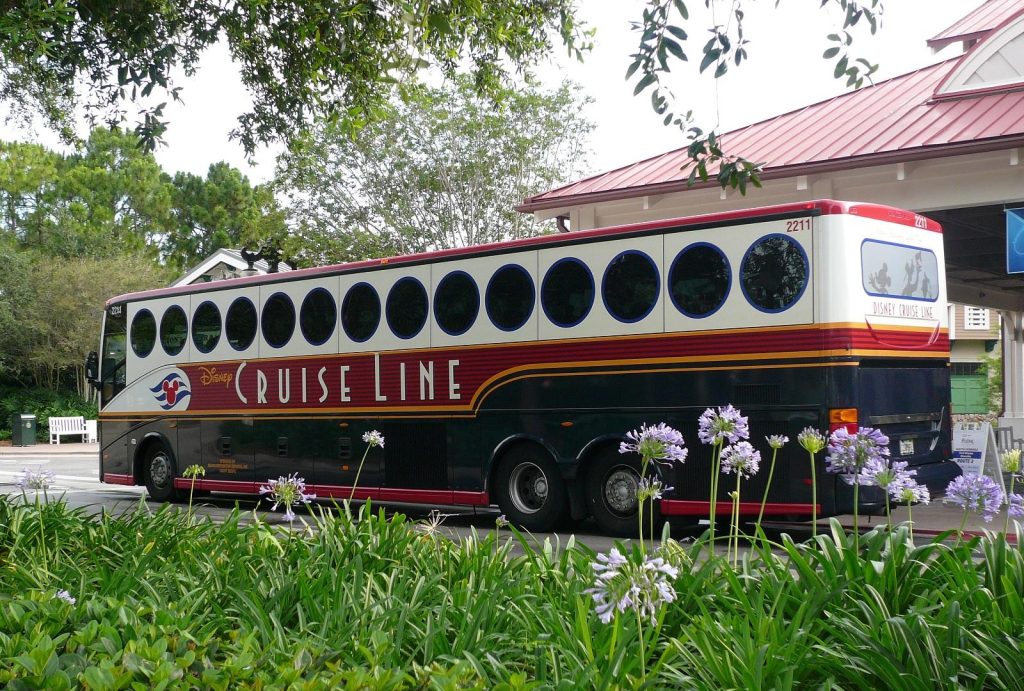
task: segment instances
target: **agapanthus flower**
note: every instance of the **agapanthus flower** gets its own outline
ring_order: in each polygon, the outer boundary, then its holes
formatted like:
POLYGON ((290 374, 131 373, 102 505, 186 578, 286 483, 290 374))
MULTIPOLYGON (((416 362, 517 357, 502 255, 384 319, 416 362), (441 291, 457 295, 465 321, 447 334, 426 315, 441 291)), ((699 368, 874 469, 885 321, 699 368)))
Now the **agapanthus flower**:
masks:
POLYGON ((730 404, 719 408, 715 411, 710 408, 706 409, 699 419, 698 437, 703 444, 714 444, 735 443, 749 438, 748 418, 742 415, 740 411, 730 404))
POLYGON ((269 495, 268 499, 273 502, 271 510, 276 510, 280 504, 285 507, 285 520, 294 521, 295 517, 292 507, 307 503, 316 498, 316 494, 307 494, 305 480, 297 475, 297 473, 280 477, 276 480, 270 479, 267 485, 260 486, 259 493, 263 495, 269 495))
POLYGON ((1019 517, 1024 516, 1024 495, 1013 493, 1008 496, 1008 515, 1012 517, 1019 517))
POLYGON ((1021 449, 1012 449, 1003 452, 1000 459, 1002 470, 1009 473, 1018 473, 1021 468, 1021 449))
POLYGON ((758 472, 761 458, 760 453, 748 441, 740 441, 725 447, 721 454, 721 472, 727 474, 734 472, 745 478, 749 478, 758 472))
POLYGON ((503 528, 509 526, 510 523, 507 518, 505 514, 502 514, 496 518, 495 523, 497 528, 503 528))
POLYGON ((681 463, 685 461, 689 451, 684 447, 684 439, 680 432, 664 423, 659 423, 651 426, 642 424, 640 429, 631 431, 626 434, 630 442, 624 441, 620 443, 619 452, 623 454, 636 453, 648 461, 652 461, 665 465, 671 465, 675 462, 681 463))
POLYGON ((671 580, 677 577, 679 571, 660 557, 645 557, 641 563, 633 563, 613 547, 608 554, 598 554, 592 566, 595 573, 595 582, 593 587, 584 591, 592 596, 595 604, 595 610, 601 622, 610 623, 617 612, 624 612, 631 609, 649 618, 655 624, 659 607, 676 599, 671 580))
POLYGON ((819 431, 810 427, 808 427, 799 433, 797 439, 800 446, 810 453, 817 454, 825 448, 826 444, 826 439, 819 431))
POLYGON ((663 492, 673 491, 674 487, 665 487, 663 483, 657 479, 642 478, 639 482, 637 490, 637 500, 643 502, 649 500, 659 500, 663 497, 663 492))
POLYGON ((844 475, 847 482, 851 484, 870 485, 875 484, 872 475, 865 475, 863 471, 870 462, 873 468, 886 464, 890 452, 888 448, 889 440, 879 429, 861 426, 855 434, 850 434, 846 428, 842 427, 833 432, 829 438, 828 449, 829 453, 826 457, 826 469, 830 472, 844 475))
POLYGON ((374 446, 383 448, 385 444, 384 436, 378 430, 371 430, 363 434, 362 439, 365 443, 369 444, 369 446, 374 447, 374 446))
POLYGON ((889 487, 889 495, 896 502, 900 504, 906 504, 919 503, 925 505, 930 504, 930 493, 927 487, 920 484, 915 480, 909 478, 904 481, 894 484, 889 487))
POLYGON ((951 482, 946 490, 946 502, 953 503, 959 505, 967 512, 980 513, 986 521, 990 521, 994 515, 998 513, 1003 502, 1003 491, 995 481, 988 477, 979 475, 973 476, 962 475, 951 482))
POLYGON ((784 435, 771 435, 766 437, 766 440, 771 448, 776 450, 781 449, 784 445, 790 441, 788 437, 784 435))
POLYGON ((55 474, 51 471, 40 468, 33 470, 31 468, 25 467, 16 482, 17 486, 23 490, 47 490, 56 481, 55 474))
POLYGON ((439 536, 444 522, 451 514, 442 513, 438 510, 434 509, 428 514, 428 518, 417 522, 415 525, 415 530, 431 538, 439 536))
POLYGON ((59 599, 71 605, 75 605, 77 601, 75 597, 74 597, 66 590, 61 589, 57 591, 54 595, 54 599, 59 599))
MULTIPOLYGON (((908 463, 904 461, 889 461, 881 457, 873 457, 867 462, 861 473, 861 484, 878 486, 888 493, 895 486, 905 483, 917 474, 917 470, 908 468, 908 463)), ((852 485, 852 479, 849 475, 844 477, 852 485)))

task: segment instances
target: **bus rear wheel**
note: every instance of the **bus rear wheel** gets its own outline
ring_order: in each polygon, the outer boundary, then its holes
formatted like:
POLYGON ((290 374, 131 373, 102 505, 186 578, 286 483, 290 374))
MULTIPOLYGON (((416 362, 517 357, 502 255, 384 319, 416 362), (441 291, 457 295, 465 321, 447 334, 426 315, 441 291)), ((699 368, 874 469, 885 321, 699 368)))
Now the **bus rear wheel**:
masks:
MULTIPOLYGON (((609 448, 599 454, 587 471, 586 482, 587 503, 591 514, 603 532, 614 537, 637 537, 639 529, 637 492, 641 476, 641 462, 637 456, 619 454, 616 449, 609 448)), ((649 536, 651 532, 651 502, 646 502, 644 508, 644 535, 649 536)), ((661 522, 660 507, 656 501, 653 508, 653 523, 656 528, 661 522)))
POLYGON ((155 501, 164 502, 173 501, 177 498, 178 494, 174 487, 174 480, 176 476, 176 464, 170 451, 161 443, 155 443, 147 450, 143 468, 145 482, 149 496, 155 501))
POLYGON ((499 507, 509 521, 527 530, 539 532, 551 530, 564 515, 567 501, 565 484, 552 457, 541 448, 530 445, 522 445, 513 448, 505 454, 501 461, 495 477, 495 493, 499 507))

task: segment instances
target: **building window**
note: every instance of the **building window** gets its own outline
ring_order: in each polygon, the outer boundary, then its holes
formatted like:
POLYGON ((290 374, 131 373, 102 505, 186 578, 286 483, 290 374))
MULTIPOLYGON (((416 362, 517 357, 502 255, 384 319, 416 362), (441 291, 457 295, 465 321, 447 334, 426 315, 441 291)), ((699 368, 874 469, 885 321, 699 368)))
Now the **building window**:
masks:
POLYGON ((341 316, 342 326, 349 338, 356 342, 365 342, 374 334, 379 324, 381 313, 381 304, 376 290, 368 284, 362 282, 354 285, 348 290, 342 304, 341 316))
POLYGON ((325 288, 316 288, 305 297, 300 309, 300 328, 307 342, 316 346, 324 344, 334 332, 337 319, 336 303, 332 295, 325 288))
POLYGON ((485 299, 488 316, 496 327, 505 331, 513 331, 520 328, 529 320, 534 308, 535 294, 531 276, 522 266, 510 264, 502 267, 496 271, 488 283, 485 299))
POLYGON ((681 251, 671 265, 669 276, 669 291, 673 303, 680 312, 691 318, 704 318, 716 312, 724 303, 729 293, 731 281, 731 271, 728 261, 719 248, 706 243, 694 243, 681 251))
POLYGON ((964 311, 964 328, 972 330, 990 330, 989 310, 986 308, 971 306, 965 306, 964 311))
POLYGON ((257 329, 257 314, 255 306, 248 298, 241 297, 234 300, 227 312, 225 323, 225 332, 229 343, 234 350, 241 351, 247 349, 252 343, 255 337, 257 329))

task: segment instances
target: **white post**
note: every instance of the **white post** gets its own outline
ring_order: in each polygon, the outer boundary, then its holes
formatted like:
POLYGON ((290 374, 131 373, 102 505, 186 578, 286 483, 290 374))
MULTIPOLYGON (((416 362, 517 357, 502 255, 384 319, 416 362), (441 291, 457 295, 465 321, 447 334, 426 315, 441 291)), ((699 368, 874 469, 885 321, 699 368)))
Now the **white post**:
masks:
POLYGON ((1001 311, 1002 320, 1003 394, 1003 418, 1006 424, 1014 426, 1016 436, 1024 436, 1024 311, 1001 311))

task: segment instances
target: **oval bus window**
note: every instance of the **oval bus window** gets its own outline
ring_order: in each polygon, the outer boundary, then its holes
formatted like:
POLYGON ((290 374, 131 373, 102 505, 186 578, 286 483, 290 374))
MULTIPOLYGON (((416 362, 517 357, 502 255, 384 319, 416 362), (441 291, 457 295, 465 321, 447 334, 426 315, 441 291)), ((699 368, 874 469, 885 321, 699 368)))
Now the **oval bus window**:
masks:
POLYGON ((341 312, 342 327, 349 338, 356 342, 363 342, 369 339, 375 332, 379 324, 381 313, 381 304, 376 290, 367 283, 357 283, 349 289, 343 301, 341 312))
POLYGON ((155 319, 149 310, 144 309, 136 313, 132 321, 131 332, 131 342, 132 348, 137 357, 143 358, 149 355, 155 345, 156 337, 156 324, 155 319))
POLYGON ((229 344, 236 350, 241 351, 247 349, 252 343, 255 337, 257 329, 257 314, 255 306, 248 298, 241 297, 234 300, 227 312, 225 323, 225 331, 229 344))
POLYGON ((496 327, 505 331, 512 331, 521 327, 529 320, 534 307, 535 295, 533 282, 529 273, 520 265, 510 264, 498 269, 491 278, 486 289, 485 300, 488 316, 496 327))
POLYGON ((165 352, 171 356, 176 356, 182 351, 187 338, 188 327, 185 312, 180 306, 173 305, 164 312, 160 325, 160 341, 165 352))
POLYGON ((761 238, 753 243, 743 258, 740 271, 740 284, 746 298, 757 309, 767 312, 780 312, 790 308, 802 295, 808 283, 808 260, 802 248, 795 242, 783 235, 773 234, 761 238))
POLYGON ((263 337, 269 345, 278 349, 288 343, 292 336, 295 326, 295 310, 291 300, 286 294, 278 292, 272 295, 267 300, 263 307, 261 319, 263 337))
POLYGON ((445 276, 439 283, 434 296, 434 313, 438 326, 446 333, 453 336, 465 333, 474 323, 478 315, 480 300, 478 288, 474 280, 465 271, 453 271, 445 276))
POLYGON ((333 333, 336 325, 337 317, 336 303, 332 295, 325 288, 316 288, 304 298, 300 311, 300 327, 303 335, 308 342, 313 345, 321 345, 327 341, 333 333))
POLYGON ((215 348, 219 341, 221 333, 221 318, 219 310, 213 302, 205 301, 199 305, 193 316, 192 325, 192 337, 195 347, 202 353, 209 353, 215 348))
POLYGON ((695 243, 683 249, 676 257, 670 269, 668 283, 671 300, 677 309, 686 316, 693 318, 703 318, 715 313, 724 303, 730 291, 731 279, 731 270, 727 259, 720 249, 707 243, 695 243))
POLYGON ((602 283, 602 298, 609 313, 619 321, 634 322, 641 320, 649 314, 657 302, 660 290, 660 283, 658 270, 653 261, 647 254, 636 250, 626 250, 612 259, 605 271, 602 283))
POLYGON ((595 295, 593 277, 588 267, 576 258, 563 258, 554 263, 548 270, 542 283, 541 294, 541 302, 544 312, 552 323, 562 327, 571 327, 583 321, 592 307, 595 295))
POLYGON ((426 321, 428 310, 427 294, 423 286, 417 279, 410 277, 405 277, 396 282, 389 292, 386 305, 386 316, 387 322, 393 333, 400 338, 409 339, 419 333, 426 321))

